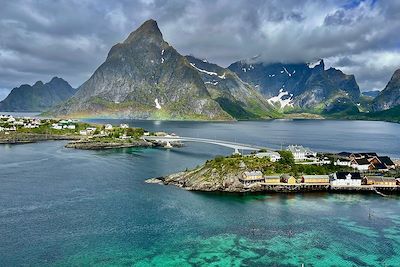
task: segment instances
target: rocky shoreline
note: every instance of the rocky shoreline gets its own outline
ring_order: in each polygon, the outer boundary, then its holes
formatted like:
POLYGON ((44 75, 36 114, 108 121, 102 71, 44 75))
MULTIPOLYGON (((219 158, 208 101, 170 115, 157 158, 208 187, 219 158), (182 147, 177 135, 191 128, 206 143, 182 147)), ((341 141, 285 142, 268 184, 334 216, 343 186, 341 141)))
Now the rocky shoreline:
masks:
POLYGON ((41 134, 35 134, 26 133, 22 134, 17 134, 5 135, 1 137, 0 138, 0 144, 21 144, 34 143, 43 141, 62 140, 80 140, 82 136, 74 135, 63 135, 41 134))
POLYGON ((75 142, 71 142, 65 145, 66 148, 70 148, 88 150, 99 150, 108 149, 121 148, 142 147, 153 147, 154 145, 153 143, 142 140, 126 142, 108 142, 94 141, 80 140, 75 142))

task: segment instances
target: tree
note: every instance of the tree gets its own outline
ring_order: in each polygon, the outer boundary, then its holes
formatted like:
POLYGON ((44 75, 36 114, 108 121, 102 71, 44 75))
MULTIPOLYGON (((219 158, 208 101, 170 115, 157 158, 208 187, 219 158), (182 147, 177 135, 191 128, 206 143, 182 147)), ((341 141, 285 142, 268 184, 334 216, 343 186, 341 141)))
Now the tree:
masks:
POLYGON ((280 158, 279 163, 291 165, 295 165, 293 164, 295 163, 293 154, 289 151, 286 151, 282 150, 284 151, 279 151, 279 153, 281 157, 281 160, 280 158))

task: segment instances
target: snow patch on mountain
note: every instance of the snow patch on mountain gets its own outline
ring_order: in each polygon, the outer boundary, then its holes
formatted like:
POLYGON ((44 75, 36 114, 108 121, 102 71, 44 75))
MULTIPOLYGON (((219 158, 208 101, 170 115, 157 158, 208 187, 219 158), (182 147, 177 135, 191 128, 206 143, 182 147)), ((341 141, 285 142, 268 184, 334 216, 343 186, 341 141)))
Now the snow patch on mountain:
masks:
POLYGON ((226 77, 225 78, 225 73, 222 74, 224 75, 218 75, 218 73, 214 72, 212 72, 198 68, 199 67, 196 67, 194 63, 190 63, 190 65, 198 71, 209 75, 213 75, 219 77, 221 79, 225 79, 226 77))
POLYGON ((281 108, 283 108, 287 106, 289 106, 293 107, 293 94, 290 94, 282 88, 280 90, 278 95, 267 99, 271 104, 277 104, 279 103, 281 108), (289 96, 290 97, 285 97, 285 96, 289 96))
POLYGON ((307 64, 310 69, 312 69, 321 63, 321 59, 315 62, 311 62, 307 64))
POLYGON ((283 68, 284 70, 289 77, 291 77, 292 74, 288 72, 288 71, 284 66, 283 68))
POLYGON ((158 100, 158 98, 157 98, 154 100, 155 104, 155 105, 157 109, 161 109, 162 108, 158 100))
POLYGON ((218 83, 218 81, 209 81, 205 82, 205 84, 217 85, 218 83))

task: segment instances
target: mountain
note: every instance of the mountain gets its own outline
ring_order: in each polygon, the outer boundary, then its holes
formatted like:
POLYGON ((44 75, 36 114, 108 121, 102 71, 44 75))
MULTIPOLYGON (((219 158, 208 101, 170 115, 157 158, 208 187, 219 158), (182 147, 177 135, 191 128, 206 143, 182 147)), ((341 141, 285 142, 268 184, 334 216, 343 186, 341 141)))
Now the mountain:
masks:
POLYGON ((279 115, 272 105, 253 87, 248 84, 243 82, 235 73, 228 69, 209 62, 205 60, 201 60, 193 56, 186 56, 187 59, 192 67, 198 71, 212 98, 228 113, 233 117, 237 119, 254 119, 278 117, 279 115))
POLYGON ((362 95, 369 97, 370 97, 374 98, 378 96, 380 92, 379 90, 371 90, 373 91, 368 91, 362 92, 362 95))
POLYGON ((105 61, 94 73, 89 79, 78 88, 78 92, 70 99, 51 111, 51 115, 76 116, 110 116, 123 118, 186 119, 231 120, 232 116, 225 112, 217 102, 211 96, 198 71, 189 62, 186 57, 180 54, 164 40, 155 20, 148 20, 128 36, 126 40, 113 46, 109 52, 105 61))
POLYGON ((347 98, 347 102, 356 107, 357 102, 360 96, 360 91, 355 79, 354 75, 346 75, 342 71, 332 68, 325 70, 324 60, 320 60, 314 63, 305 63, 291 64, 275 63, 271 64, 257 63, 256 60, 242 61, 231 64, 228 68, 234 72, 244 81, 254 86, 272 103, 277 103, 282 107, 291 107, 305 110, 314 109, 322 112, 331 106, 342 101, 347 98))
POLYGON ((77 91, 69 85, 66 81, 55 76, 51 81, 45 84, 41 81, 36 82, 33 86, 25 84, 13 89, 10 93, 4 100, 0 102, 0 111, 11 111, 15 112, 34 111, 43 111, 47 110, 53 106, 56 105, 72 96, 77 91))
POLYGON ((389 82, 386 86, 373 101, 372 106, 372 110, 375 111, 380 111, 390 109, 398 105, 400 105, 400 69, 399 69, 394 72, 394 73, 389 82))

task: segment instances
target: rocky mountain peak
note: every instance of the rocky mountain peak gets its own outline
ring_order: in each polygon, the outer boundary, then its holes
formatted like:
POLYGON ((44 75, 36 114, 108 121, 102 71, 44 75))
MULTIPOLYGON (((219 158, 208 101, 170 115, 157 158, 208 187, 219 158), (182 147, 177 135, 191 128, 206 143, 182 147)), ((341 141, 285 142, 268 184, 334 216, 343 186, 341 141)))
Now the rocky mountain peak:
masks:
POLYGON ((37 87, 43 86, 43 82, 42 81, 38 81, 32 86, 37 87))
POLYGON ((152 19, 148 19, 150 20, 145 21, 140 27, 131 33, 130 34, 127 39, 122 43, 127 44, 138 41, 138 40, 143 39, 157 41, 159 42, 164 40, 161 32, 156 21, 152 19))

